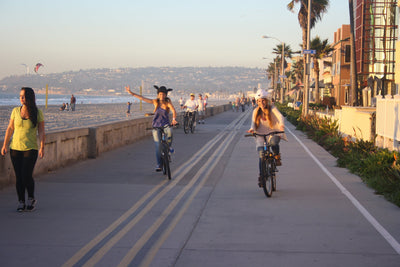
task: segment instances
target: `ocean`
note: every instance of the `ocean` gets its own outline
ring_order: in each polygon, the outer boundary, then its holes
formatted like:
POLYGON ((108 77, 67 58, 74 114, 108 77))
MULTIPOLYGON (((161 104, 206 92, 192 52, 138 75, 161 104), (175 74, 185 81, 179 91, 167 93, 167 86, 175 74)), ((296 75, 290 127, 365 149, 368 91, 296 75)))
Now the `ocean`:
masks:
MULTIPOLYGON (((119 103, 134 102, 132 103, 138 102, 138 99, 128 95, 124 96, 106 96, 78 95, 74 95, 78 104, 100 104, 115 103, 119 103)), ((19 94, 0 94, 0 106, 19 106, 20 104, 19 98, 19 94)), ((60 105, 60 106, 64 103, 69 103, 70 101, 71 95, 48 95, 48 105, 60 105)), ((45 94, 36 94, 36 104, 41 106, 45 105, 45 94)))

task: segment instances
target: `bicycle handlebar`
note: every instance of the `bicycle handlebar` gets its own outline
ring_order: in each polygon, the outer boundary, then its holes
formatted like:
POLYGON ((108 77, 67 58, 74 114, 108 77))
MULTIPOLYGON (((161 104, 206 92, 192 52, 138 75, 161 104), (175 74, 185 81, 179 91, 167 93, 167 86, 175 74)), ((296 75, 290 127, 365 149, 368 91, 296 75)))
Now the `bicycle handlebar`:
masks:
POLYGON ((282 133, 286 133, 283 131, 273 131, 275 132, 271 132, 267 134, 259 134, 255 132, 253 133, 245 134, 245 137, 252 137, 259 136, 266 137, 270 135, 280 134, 282 133))
POLYGON ((180 124, 178 123, 174 125, 172 125, 172 124, 160 127, 149 127, 144 130, 147 130, 159 129, 163 130, 167 127, 172 127, 180 124))

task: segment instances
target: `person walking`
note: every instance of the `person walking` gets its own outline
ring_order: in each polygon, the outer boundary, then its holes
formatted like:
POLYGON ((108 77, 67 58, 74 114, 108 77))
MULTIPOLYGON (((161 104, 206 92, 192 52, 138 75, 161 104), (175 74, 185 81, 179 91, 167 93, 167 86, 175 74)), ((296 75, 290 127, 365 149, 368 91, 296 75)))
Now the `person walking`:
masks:
POLYGON ((129 117, 130 117, 131 113, 131 108, 132 102, 127 102, 127 107, 126 116, 129 117))
MULTIPOLYGON (((177 114, 171 100, 167 97, 168 91, 172 91, 172 89, 168 89, 164 86, 159 87, 155 85, 154 86, 157 90, 157 99, 150 99, 143 96, 135 93, 131 91, 129 86, 125 87, 126 91, 133 96, 143 101, 154 105, 154 115, 152 125, 154 127, 163 127, 167 137, 167 141, 170 146, 170 152, 173 153, 173 148, 171 147, 172 141, 172 128, 168 126, 170 125, 169 116, 171 110, 173 117, 171 125, 177 125, 176 116, 177 114)), ((161 129, 153 129, 153 138, 155 143, 156 151, 156 159, 157 163, 156 168, 156 172, 161 171, 161 155, 160 151, 161 139, 161 129)))
POLYGON ((36 200, 34 195, 35 183, 33 177, 33 172, 38 156, 44 158, 45 134, 44 119, 43 112, 36 107, 35 93, 32 88, 27 87, 23 87, 20 92, 20 100, 21 106, 13 108, 10 118, 9 124, 6 131, 3 145, 1 151, 2 156, 7 155, 8 149, 8 145, 12 136, 12 140, 9 147, 10 155, 16 178, 16 188, 19 204, 16 210, 20 212, 26 210, 31 211, 35 209, 36 200), (38 147, 37 140, 37 132, 39 135, 40 147, 38 147), (26 204, 25 191, 27 190, 28 200, 26 204))
POLYGON ((206 122, 204 121, 205 115, 205 102, 202 96, 202 94, 199 94, 199 97, 197 102, 198 106, 198 120, 199 124, 203 124, 206 122))
POLYGON ((72 94, 70 101, 70 103, 71 111, 75 111, 76 99, 74 95, 72 94))

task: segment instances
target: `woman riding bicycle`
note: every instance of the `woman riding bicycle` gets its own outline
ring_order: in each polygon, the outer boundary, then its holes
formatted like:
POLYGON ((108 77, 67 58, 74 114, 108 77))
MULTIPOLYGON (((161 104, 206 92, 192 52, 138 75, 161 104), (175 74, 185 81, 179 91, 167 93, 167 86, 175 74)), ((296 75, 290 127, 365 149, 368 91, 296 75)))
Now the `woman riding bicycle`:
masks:
MULTIPOLYGON (((284 131, 284 119, 282 115, 275 106, 272 105, 270 98, 270 94, 265 91, 260 89, 257 92, 255 97, 258 107, 255 108, 253 112, 251 127, 248 131, 250 133, 266 134, 270 133, 274 131, 284 131)), ((285 134, 280 134, 278 135, 271 135, 268 141, 271 146, 273 152, 276 160, 276 165, 279 166, 281 165, 280 157, 280 153, 279 143, 281 139, 287 140, 285 134)), ((264 140, 262 136, 256 136, 256 144, 257 150, 259 154, 259 162, 260 174, 262 173, 261 166, 263 146, 264 144, 264 140)))
MULTIPOLYGON (((173 114, 172 125, 177 124, 176 117, 176 111, 173 105, 171 100, 167 97, 168 91, 172 91, 172 89, 168 89, 164 86, 158 87, 159 86, 154 86, 157 90, 157 99, 150 99, 138 94, 132 92, 129 86, 124 87, 128 93, 142 101, 149 103, 154 105, 154 115, 152 125, 154 127, 164 127, 164 132, 167 137, 167 141, 171 147, 172 141, 172 130, 169 126, 170 124, 169 120, 169 116, 170 110, 173 114)), ((156 151, 156 158, 157 162, 156 171, 161 171, 161 156, 160 152, 161 134, 161 129, 153 129, 153 138, 155 143, 156 151)), ((173 151, 172 146, 169 150, 173 151)))

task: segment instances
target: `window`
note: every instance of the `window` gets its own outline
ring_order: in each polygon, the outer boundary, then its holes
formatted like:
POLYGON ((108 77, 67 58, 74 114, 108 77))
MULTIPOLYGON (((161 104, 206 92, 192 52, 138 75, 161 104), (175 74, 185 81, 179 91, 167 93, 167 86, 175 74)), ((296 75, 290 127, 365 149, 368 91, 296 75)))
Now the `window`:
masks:
POLYGON ((345 48, 345 63, 350 63, 351 57, 351 47, 350 45, 346 45, 345 48))

